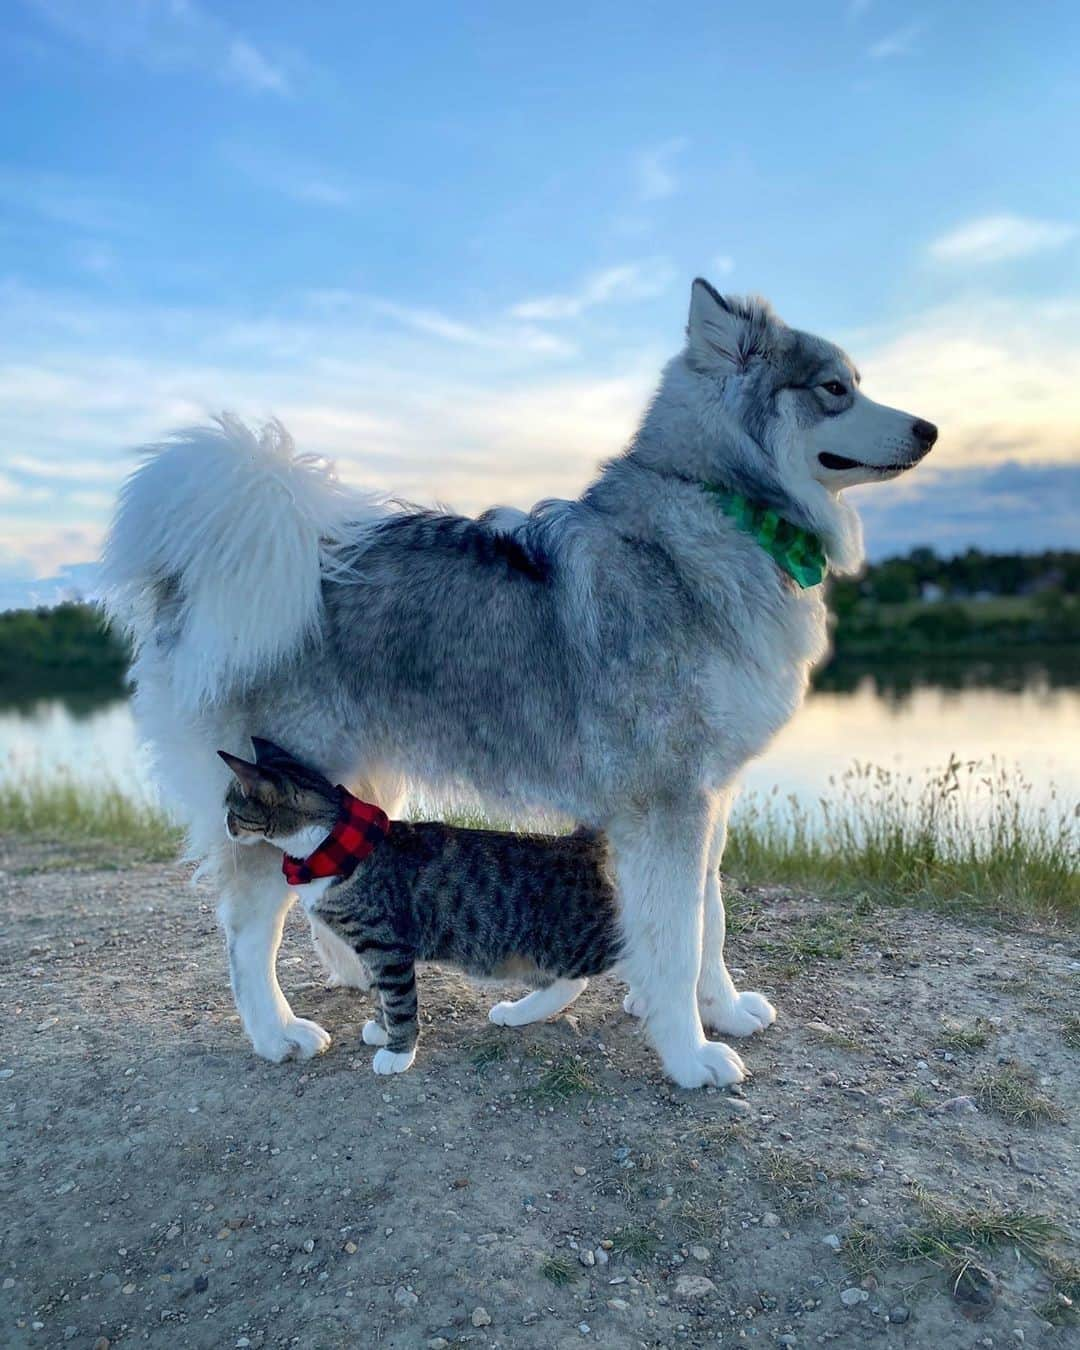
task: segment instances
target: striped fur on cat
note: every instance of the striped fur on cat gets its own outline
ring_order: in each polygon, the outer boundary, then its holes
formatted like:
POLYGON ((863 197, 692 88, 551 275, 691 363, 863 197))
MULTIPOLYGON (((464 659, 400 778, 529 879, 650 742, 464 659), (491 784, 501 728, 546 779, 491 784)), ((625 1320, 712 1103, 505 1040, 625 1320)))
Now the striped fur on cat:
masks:
MULTIPOLYGON (((622 952, 622 936, 604 839, 581 831, 567 836, 532 835, 394 820, 380 842, 345 875, 328 875, 296 888, 310 916, 354 949, 367 971, 380 1008, 363 1029, 363 1041, 379 1047, 372 1064, 376 1073, 402 1072, 413 1064, 419 1032, 415 964, 419 959, 446 962, 474 976, 525 978, 539 988, 515 1002, 499 1002, 489 1012, 492 1022, 517 1026, 551 1017, 577 999, 590 977, 613 968, 622 952)), ((349 799, 345 791, 270 742, 259 739, 254 764, 219 751, 236 776, 226 795, 226 830, 237 843, 268 843, 282 849, 287 859, 309 858, 343 820, 349 799)))

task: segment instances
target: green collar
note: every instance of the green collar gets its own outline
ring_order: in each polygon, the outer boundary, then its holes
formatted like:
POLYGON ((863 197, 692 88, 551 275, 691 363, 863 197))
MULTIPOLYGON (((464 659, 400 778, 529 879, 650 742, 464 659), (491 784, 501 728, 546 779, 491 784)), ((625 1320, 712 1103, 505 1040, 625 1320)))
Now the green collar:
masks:
POLYGON ((803 589, 822 584, 828 568, 828 561, 819 537, 782 517, 774 509, 753 501, 718 484, 706 482, 701 486, 726 515, 755 540, 803 589))

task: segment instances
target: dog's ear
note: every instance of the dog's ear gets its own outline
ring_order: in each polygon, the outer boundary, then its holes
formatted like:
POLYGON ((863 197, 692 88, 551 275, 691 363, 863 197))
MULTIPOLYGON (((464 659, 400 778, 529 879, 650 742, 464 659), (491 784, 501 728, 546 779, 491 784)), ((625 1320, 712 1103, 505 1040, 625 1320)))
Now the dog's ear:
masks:
POLYGON ((279 760, 293 761, 293 756, 289 752, 268 739, 252 736, 251 741, 255 754, 255 760, 257 764, 279 760))
POLYGON ((270 778, 259 766, 223 750, 217 750, 218 754, 235 776, 245 796, 252 797, 263 795, 270 784, 270 778))
POLYGON ((694 368, 704 373, 712 372, 721 376, 745 372, 752 360, 766 353, 769 325, 773 317, 766 303, 756 298, 724 297, 707 281, 699 277, 692 284, 690 310, 687 328, 687 356, 694 368))

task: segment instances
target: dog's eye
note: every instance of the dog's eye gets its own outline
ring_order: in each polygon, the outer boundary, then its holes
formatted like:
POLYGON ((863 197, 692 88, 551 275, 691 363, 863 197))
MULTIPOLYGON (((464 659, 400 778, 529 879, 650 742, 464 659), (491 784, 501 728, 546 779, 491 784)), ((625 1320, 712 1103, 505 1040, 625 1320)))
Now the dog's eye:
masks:
POLYGON ((823 383, 820 387, 834 397, 844 397, 848 392, 846 387, 841 381, 831 380, 823 383))

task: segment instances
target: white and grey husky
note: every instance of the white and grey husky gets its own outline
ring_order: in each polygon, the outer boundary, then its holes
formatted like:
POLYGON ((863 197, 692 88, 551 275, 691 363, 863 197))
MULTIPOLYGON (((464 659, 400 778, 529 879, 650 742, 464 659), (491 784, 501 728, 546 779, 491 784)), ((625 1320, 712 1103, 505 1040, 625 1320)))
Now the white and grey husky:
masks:
MULTIPOLYGON (((257 1053, 272 1060, 323 1052, 330 1038, 317 1023, 296 1017, 276 981, 275 960, 290 895, 273 848, 233 849, 220 829, 227 776, 218 747, 243 755, 252 735, 283 741, 334 781, 347 779, 393 814, 408 780, 469 785, 494 802, 554 810, 607 832, 623 916, 630 1009, 642 1015, 669 1076, 686 1088, 741 1080, 741 1057, 703 1029, 741 1037, 770 1025, 776 1013, 762 994, 737 991, 723 961, 724 919, 718 871, 732 786, 745 761, 761 752, 798 706, 827 641, 821 574, 856 570, 862 558, 860 523, 839 492, 850 485, 892 478, 918 463, 937 439, 935 426, 865 397, 854 364, 836 346, 786 326, 762 301, 724 298, 701 280, 694 282, 685 348, 669 363, 637 434, 578 500, 540 503, 530 514, 497 510, 475 519, 391 507, 343 488, 322 463, 295 454, 287 433, 274 423, 257 437, 230 418, 156 446, 125 486, 105 552, 109 609, 135 640, 136 715, 156 754, 164 787, 189 827, 191 849, 218 880, 236 1004, 257 1053)), ((354 953, 316 924, 316 946, 340 983, 363 983, 354 953)))

